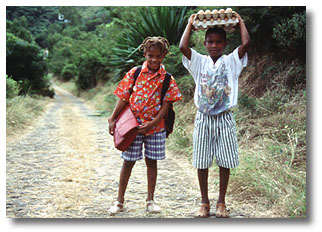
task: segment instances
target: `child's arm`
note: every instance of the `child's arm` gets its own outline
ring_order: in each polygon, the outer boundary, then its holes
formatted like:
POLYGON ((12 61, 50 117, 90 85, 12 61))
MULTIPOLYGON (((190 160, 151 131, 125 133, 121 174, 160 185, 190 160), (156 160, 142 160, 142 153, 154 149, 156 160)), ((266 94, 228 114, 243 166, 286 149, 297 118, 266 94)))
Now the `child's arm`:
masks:
POLYGON ((124 101, 120 99, 119 99, 116 105, 111 117, 108 119, 109 127, 109 132, 111 135, 115 135, 114 134, 115 121, 117 117, 124 108, 128 103, 129 102, 124 101))
POLYGON ((191 60, 191 49, 189 47, 189 43, 191 32, 193 29, 193 21, 196 14, 194 14, 190 16, 188 23, 183 34, 181 38, 179 47, 181 52, 190 60, 191 60))
POLYGON ((240 59, 243 57, 248 50, 250 46, 250 39, 248 31, 243 20, 239 14, 237 12, 236 15, 239 21, 240 30, 241 40, 242 43, 238 50, 238 54, 240 59))
POLYGON ((152 128, 160 123, 161 119, 165 117, 165 116, 168 111, 169 105, 170 107, 171 102, 167 101, 163 101, 163 102, 162 106, 160 110, 156 116, 152 121, 144 123, 144 124, 139 126, 138 134, 145 134, 149 132, 152 128))

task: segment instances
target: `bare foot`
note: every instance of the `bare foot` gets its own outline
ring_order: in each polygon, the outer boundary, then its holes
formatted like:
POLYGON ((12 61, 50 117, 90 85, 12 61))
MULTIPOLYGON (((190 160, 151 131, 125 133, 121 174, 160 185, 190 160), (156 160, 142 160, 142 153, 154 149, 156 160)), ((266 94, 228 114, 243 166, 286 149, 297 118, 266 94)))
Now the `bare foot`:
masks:
POLYGON ((224 203, 217 203, 216 208, 216 217, 219 218, 229 218, 229 214, 224 203))
POLYGON ((200 209, 196 212, 195 217, 198 217, 205 218, 209 216, 210 209, 210 205, 205 203, 202 203, 200 209))

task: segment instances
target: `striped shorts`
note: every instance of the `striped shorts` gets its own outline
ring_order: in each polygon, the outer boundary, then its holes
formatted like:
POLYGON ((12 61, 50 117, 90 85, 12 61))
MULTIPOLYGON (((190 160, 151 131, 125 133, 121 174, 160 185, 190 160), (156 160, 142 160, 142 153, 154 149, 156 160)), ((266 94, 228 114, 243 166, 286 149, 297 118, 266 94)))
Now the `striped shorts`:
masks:
POLYGON ((217 165, 221 167, 228 168, 232 168, 237 167, 239 163, 238 152, 238 147, 235 122, 233 114, 230 112, 224 112, 218 115, 207 115, 202 113, 198 111, 196 117, 195 121, 195 125, 193 137, 193 167, 200 169, 205 169, 209 168, 212 164, 215 155, 217 165))
POLYGON ((121 153, 121 158, 122 158, 127 161, 136 161, 142 159, 143 159, 143 143, 144 145, 144 153, 145 157, 146 157, 153 160, 161 160, 165 159, 165 151, 166 133, 164 130, 163 132, 159 132, 151 135, 146 136, 144 135, 138 134, 133 142, 128 148, 127 150, 121 153))

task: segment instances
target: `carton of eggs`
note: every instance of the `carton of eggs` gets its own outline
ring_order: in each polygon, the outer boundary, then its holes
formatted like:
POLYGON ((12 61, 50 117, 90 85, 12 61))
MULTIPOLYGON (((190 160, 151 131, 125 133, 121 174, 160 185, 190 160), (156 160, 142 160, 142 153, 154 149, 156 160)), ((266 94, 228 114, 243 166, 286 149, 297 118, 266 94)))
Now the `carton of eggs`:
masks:
POLYGON ((235 14, 235 13, 237 13, 230 8, 225 9, 227 10, 222 9, 218 10, 214 9, 213 11, 208 10, 204 11, 202 10, 198 11, 194 20, 193 25, 196 29, 197 30, 203 30, 214 27, 221 27, 227 32, 233 32, 235 29, 235 27, 239 21, 235 14))

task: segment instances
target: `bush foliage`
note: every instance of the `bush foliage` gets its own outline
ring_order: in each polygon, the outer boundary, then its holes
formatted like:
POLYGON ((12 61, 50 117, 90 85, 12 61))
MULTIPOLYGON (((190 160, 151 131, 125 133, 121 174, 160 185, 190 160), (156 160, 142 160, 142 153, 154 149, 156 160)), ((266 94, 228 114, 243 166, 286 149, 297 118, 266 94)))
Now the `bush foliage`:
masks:
POLYGON ((6 71, 8 75, 12 77, 15 81, 21 81, 21 94, 26 94, 31 91, 38 91, 48 87, 49 83, 46 83, 44 77, 47 72, 47 67, 45 62, 43 58, 43 54, 39 46, 35 43, 31 43, 25 40, 21 39, 10 33, 7 33, 6 50, 6 71))
POLYGON ((14 80, 6 75, 6 98, 9 99, 13 98, 17 96, 18 96, 20 89, 20 87, 18 83, 14 80))

